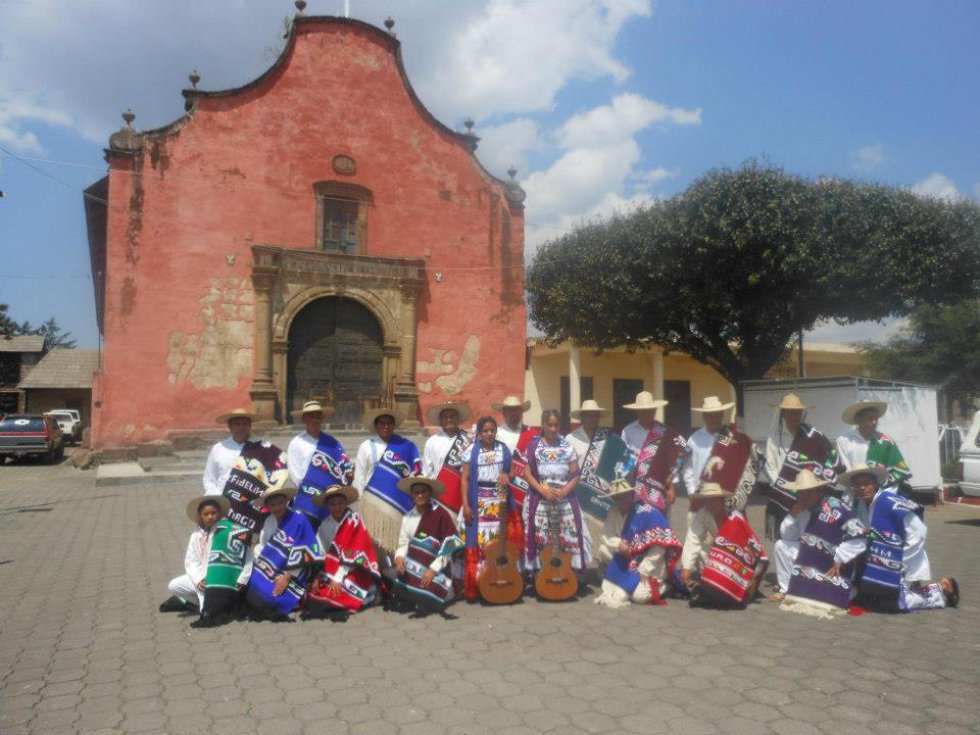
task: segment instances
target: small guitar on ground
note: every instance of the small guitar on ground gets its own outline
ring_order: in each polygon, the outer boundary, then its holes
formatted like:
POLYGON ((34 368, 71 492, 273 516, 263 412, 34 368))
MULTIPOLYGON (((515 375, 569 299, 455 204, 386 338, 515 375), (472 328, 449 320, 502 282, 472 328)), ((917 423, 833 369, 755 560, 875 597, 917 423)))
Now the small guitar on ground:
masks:
POLYGON ((541 568, 535 577, 535 589, 542 599, 550 601, 560 601, 570 599, 577 594, 579 586, 578 580, 572 568, 572 553, 560 549, 560 527, 561 517, 557 502, 544 501, 549 503, 549 521, 550 547, 541 551, 541 568))
POLYGON ((480 595, 489 604, 510 604, 518 600, 523 592, 524 585, 522 576, 518 568, 519 550, 515 544, 508 540, 508 524, 510 513, 508 502, 507 484, 498 484, 497 489, 500 501, 500 519, 497 536, 484 548, 484 568, 478 582, 480 595))

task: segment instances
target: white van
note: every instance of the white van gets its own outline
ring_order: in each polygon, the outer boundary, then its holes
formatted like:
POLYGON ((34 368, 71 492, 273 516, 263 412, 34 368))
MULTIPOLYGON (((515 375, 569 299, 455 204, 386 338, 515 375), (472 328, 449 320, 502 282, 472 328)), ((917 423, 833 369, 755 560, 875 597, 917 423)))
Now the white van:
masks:
POLYGON ((980 497, 980 411, 976 411, 971 426, 959 449, 963 480, 958 484, 963 495, 971 497, 980 497))

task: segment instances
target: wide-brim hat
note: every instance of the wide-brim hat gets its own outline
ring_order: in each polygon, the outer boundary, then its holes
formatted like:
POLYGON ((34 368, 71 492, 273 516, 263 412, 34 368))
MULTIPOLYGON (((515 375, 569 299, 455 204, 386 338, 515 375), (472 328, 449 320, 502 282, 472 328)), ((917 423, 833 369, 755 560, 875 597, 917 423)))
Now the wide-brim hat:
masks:
POLYGON ((609 413, 611 409, 600 407, 596 401, 588 398, 587 400, 583 401, 580 408, 572 411, 570 413, 571 418, 577 419, 581 417, 582 413, 586 412, 603 413, 609 413))
POLYGON ((330 406, 324 406, 318 401, 313 400, 305 402, 302 408, 291 412, 291 416, 295 418, 301 418, 308 413, 321 412, 325 417, 333 415, 335 411, 334 407, 330 406))
POLYGON ((325 489, 320 495, 314 497, 312 501, 314 504, 325 507, 329 498, 340 495, 345 496, 349 504, 357 501, 359 497, 359 493, 357 489, 352 486, 347 486, 335 485, 325 489))
POLYGON ((215 419, 216 423, 225 424, 234 418, 247 418, 252 420, 257 416, 252 410, 242 407, 238 407, 227 413, 219 416, 215 419))
POLYGON ((403 478, 397 482, 398 489, 410 495, 412 487, 419 484, 427 485, 430 489, 434 498, 442 495, 445 491, 445 487, 442 482, 434 479, 417 476, 403 478))
POLYGON ((858 413, 866 409, 872 408, 877 410, 879 417, 886 413, 888 406, 887 402, 864 399, 851 404, 845 408, 842 414, 843 421, 848 424, 856 424, 856 417, 858 413))
POLYGON ((781 410, 806 410, 816 407, 813 405, 808 405, 803 403, 799 397, 793 393, 789 393, 783 397, 781 402, 778 404, 769 404, 772 406, 781 410))
POLYGON ((218 505, 220 509, 220 516, 223 517, 227 514, 230 508, 230 502, 224 495, 203 495, 194 498, 188 502, 187 509, 187 514, 190 520, 196 524, 199 522, 199 510, 202 504, 206 503, 213 503, 218 505))
POLYGON ((624 480, 615 480, 610 485, 610 489, 608 495, 609 498, 613 498, 635 492, 635 488, 628 482, 624 480))
POLYGON ((460 402, 443 402, 431 406, 427 411, 426 416, 430 425, 441 425, 440 416, 443 411, 451 409, 457 411, 459 418, 459 424, 464 422, 471 416, 471 410, 467 404, 460 402))
POLYGON ((690 497, 693 499, 705 499, 717 497, 726 498, 733 496, 719 484, 714 482, 703 482, 695 494, 690 497))
POLYGON ((702 406, 692 408, 691 411, 701 413, 712 413, 725 411, 735 406, 735 402, 724 403, 716 396, 706 396, 703 400, 702 406))
POLYGON ((266 490, 260 495, 250 502, 257 507, 263 507, 269 499, 276 495, 284 495, 290 502, 298 492, 296 487, 279 485, 271 487, 266 490))
POLYGON ((501 401, 490 403, 494 411, 501 411, 505 408, 512 407, 520 408, 522 412, 527 412, 531 406, 531 401, 523 401, 518 397, 514 395, 509 395, 501 401))
POLYGON ((832 484, 830 480, 821 478, 816 475, 809 469, 804 469, 799 471, 794 481, 783 484, 784 489, 795 494, 802 491, 825 488, 832 484))
POLYGON ((861 475, 873 475, 879 485, 885 481, 888 476, 887 469, 879 465, 872 465, 862 464, 854 467, 850 470, 839 475, 837 479, 839 484, 850 484, 852 478, 861 475))
POLYGON ((663 399, 654 399, 653 395, 648 391, 642 391, 637 394, 634 402, 629 404, 625 404, 621 407, 631 410, 640 410, 655 409, 666 406, 669 402, 663 399))
POLYGON ((390 408, 374 408, 365 411, 362 417, 362 423, 365 429, 375 432, 375 423, 378 418, 382 416, 391 416, 394 420, 396 429, 405 421, 405 415, 396 409, 390 408))

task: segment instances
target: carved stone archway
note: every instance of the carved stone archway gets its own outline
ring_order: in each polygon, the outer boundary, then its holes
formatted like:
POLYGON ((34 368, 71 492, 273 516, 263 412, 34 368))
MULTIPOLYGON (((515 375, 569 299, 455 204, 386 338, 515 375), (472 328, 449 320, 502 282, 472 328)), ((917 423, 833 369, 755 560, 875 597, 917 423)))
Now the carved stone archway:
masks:
POLYGON ((290 324, 303 307, 316 299, 332 296, 356 300, 370 310, 381 324, 384 338, 381 405, 398 409, 407 417, 406 428, 418 427, 418 394, 415 379, 416 327, 416 301, 424 281, 424 261, 416 259, 384 258, 308 250, 296 250, 267 245, 254 245, 252 279, 256 295, 256 370, 250 395, 261 422, 280 422, 286 405, 288 336, 290 324))

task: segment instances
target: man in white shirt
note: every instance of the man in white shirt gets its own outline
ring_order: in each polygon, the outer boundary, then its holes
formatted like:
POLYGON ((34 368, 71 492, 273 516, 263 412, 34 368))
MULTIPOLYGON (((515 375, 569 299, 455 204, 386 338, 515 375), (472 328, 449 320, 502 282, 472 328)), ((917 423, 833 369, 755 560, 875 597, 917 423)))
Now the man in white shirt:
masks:
POLYGON ((530 407, 531 401, 522 401, 516 396, 511 395, 506 397, 503 401, 492 403, 492 408, 501 413, 504 420, 498 426, 496 438, 507 446, 509 450, 513 453, 517 447, 522 435, 530 429, 523 422, 523 415, 530 407))
POLYGON ((637 455, 640 451, 648 434, 656 419, 658 409, 668 405, 668 401, 661 399, 655 399, 650 391, 642 391, 636 395, 634 403, 622 405, 622 407, 636 412, 636 419, 625 426, 621 433, 621 437, 626 445, 637 455))
MULTIPOLYGON (((302 485, 308 469, 310 461, 316 449, 322 435, 326 435, 331 441, 336 442, 334 438, 322 431, 322 425, 325 418, 334 412, 331 407, 324 407, 317 401, 307 401, 299 412, 294 412, 294 416, 301 418, 305 428, 303 432, 295 436, 290 442, 287 449, 288 466, 290 478, 294 485, 298 488, 302 485)), ((338 477, 338 484, 344 485, 350 483, 352 478, 348 478, 344 481, 338 477)), ((345 454, 344 459, 349 463, 345 454)))
POLYGON ((460 432, 466 432, 460 426, 470 417, 470 410, 467 404, 458 402, 444 402, 431 406, 427 412, 427 419, 431 425, 438 424, 441 429, 426 440, 423 451, 423 476, 433 479, 437 478, 445 460, 454 443, 458 440, 460 432))
POLYGON ((208 456, 203 477, 203 487, 206 495, 218 495, 222 494, 235 462, 241 454, 245 444, 250 438, 254 413, 245 408, 237 408, 229 413, 216 418, 216 423, 226 423, 231 435, 213 445, 208 456))
MULTIPOLYGON (((862 400, 848 406, 842 413, 842 418, 845 423, 855 425, 855 429, 839 437, 836 442, 840 459, 847 471, 861 465, 880 465, 887 470, 887 484, 896 484, 909 481, 912 474, 902 454, 893 438, 877 430, 879 418, 887 411, 887 403, 880 401, 862 400)), ((850 505, 855 500, 850 488, 844 484, 844 501, 850 505)))
POLYGON ((581 408, 571 411, 571 418, 580 420, 582 424, 566 437, 576 452, 580 468, 582 467, 586 454, 593 441, 600 440, 606 436, 605 430, 601 429, 600 422, 602 416, 609 413, 609 409, 601 408, 595 400, 587 399, 582 404, 581 408))
POLYGON ((722 403, 717 396, 708 396, 704 398, 702 406, 691 410, 702 415, 703 425, 688 438, 688 452, 684 459, 682 473, 683 484, 689 496, 695 495, 702 481, 702 475, 719 433, 723 428, 726 412, 734 406, 734 402, 722 403))
POLYGON ((384 455, 389 441, 395 434, 395 430, 403 420, 402 414, 393 409, 373 409, 365 413, 364 420, 364 425, 366 429, 375 431, 375 435, 362 442, 358 450, 355 461, 355 471, 353 485, 359 492, 363 492, 373 472, 375 467, 384 455))

